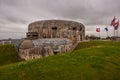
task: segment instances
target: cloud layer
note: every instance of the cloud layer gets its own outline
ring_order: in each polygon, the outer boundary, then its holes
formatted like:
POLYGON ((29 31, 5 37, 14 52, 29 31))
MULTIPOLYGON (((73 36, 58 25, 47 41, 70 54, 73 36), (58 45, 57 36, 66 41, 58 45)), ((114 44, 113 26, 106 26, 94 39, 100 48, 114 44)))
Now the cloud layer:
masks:
MULTIPOLYGON (((28 24, 32 22, 33 21, 47 19, 66 19, 76 21, 83 23, 86 27, 86 33, 90 35, 95 33, 95 28, 99 26, 99 27, 103 27, 102 28, 109 25, 112 18, 115 16, 118 18, 120 17, 120 4, 119 6, 120 0, 0 0, 0 39, 5 38, 10 38, 8 37, 14 38, 18 38, 25 37, 25 32, 26 34, 28 24), (12 36, 15 34, 19 34, 19 36, 12 36), (5 35, 9 33, 11 34, 7 35, 5 35), (3 35, 4 33, 4 37, 3 35)), ((104 29, 103 29, 102 35, 104 38, 105 31, 104 33, 104 29)), ((110 30, 112 30, 111 28, 110 30)), ((111 32, 110 34, 112 34, 111 32)))

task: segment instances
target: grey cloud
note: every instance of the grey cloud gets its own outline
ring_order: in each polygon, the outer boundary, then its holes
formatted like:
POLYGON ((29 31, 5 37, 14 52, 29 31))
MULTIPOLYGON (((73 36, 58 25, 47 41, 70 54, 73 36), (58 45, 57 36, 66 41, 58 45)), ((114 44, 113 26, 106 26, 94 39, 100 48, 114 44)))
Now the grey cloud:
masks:
POLYGON ((20 18, 10 17, 6 17, 6 21, 7 20, 9 21, 7 22, 18 23, 24 24, 28 22, 28 21, 20 18))
MULTIPOLYGON (((112 18, 115 16, 118 18, 120 18, 120 4, 119 6, 120 0, 0 0, 0 29, 8 31, 10 30, 14 32, 16 29, 20 29, 17 26, 17 25, 21 26, 23 25, 27 27, 30 22, 43 19, 52 19, 56 18, 61 19, 68 19, 77 21, 82 22, 85 24, 87 28, 85 29, 88 31, 92 31, 92 28, 88 27, 87 26, 91 26, 91 27, 95 25, 109 25, 112 18), (12 29, 10 29, 11 27, 9 26, 13 26, 12 29), (14 26, 11 24, 15 24, 14 26)), ((27 28, 22 28, 20 30, 22 31, 23 30, 27 28)))
MULTIPOLYGON (((108 23, 106 19, 105 19, 106 17, 109 18, 113 17, 115 15, 119 16, 119 7, 120 9, 119 3, 120 1, 119 0, 113 1, 115 0, 83 0, 85 1, 81 0, 70 0, 72 1, 67 0, 61 1, 63 0, 58 0, 54 1, 56 0, 50 1, 45 0, 41 2, 44 4, 40 4, 43 9, 48 11, 55 15, 56 16, 64 18, 69 18, 74 20, 77 19, 81 19, 86 20, 85 23, 88 24, 95 24, 93 25, 100 24, 106 24, 108 23)), ((42 1, 37 2, 38 5, 36 6, 39 6, 39 3, 42 1)))

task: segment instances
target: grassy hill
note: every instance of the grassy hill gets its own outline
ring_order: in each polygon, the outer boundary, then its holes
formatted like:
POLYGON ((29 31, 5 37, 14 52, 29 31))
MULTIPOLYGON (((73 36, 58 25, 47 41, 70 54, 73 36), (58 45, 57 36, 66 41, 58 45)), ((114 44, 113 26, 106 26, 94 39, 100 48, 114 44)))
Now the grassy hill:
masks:
POLYGON ((9 44, 5 44, 7 45, 0 45, 0 66, 13 63, 21 61, 21 60, 18 55, 18 54, 15 49, 13 45, 9 44))
POLYGON ((21 62, 8 65, 1 66, 0 69, 0 80, 120 80, 120 42, 102 41, 92 41, 88 42, 85 42, 81 43, 77 46, 75 50, 69 53, 57 55, 47 57, 40 59, 33 60, 27 61, 23 61, 21 62))

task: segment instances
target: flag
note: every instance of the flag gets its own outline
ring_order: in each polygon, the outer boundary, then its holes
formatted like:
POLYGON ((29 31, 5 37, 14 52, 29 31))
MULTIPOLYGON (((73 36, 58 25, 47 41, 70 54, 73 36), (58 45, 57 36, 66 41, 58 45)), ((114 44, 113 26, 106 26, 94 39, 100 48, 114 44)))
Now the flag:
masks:
POLYGON ((100 28, 96 28, 96 32, 100 32, 100 28))
POLYGON ((107 33, 108 29, 108 28, 106 27, 104 28, 107 33))
POLYGON ((116 31, 118 29, 119 25, 119 18, 118 21, 115 23, 114 28, 116 31))
POLYGON ((115 16, 111 22, 111 26, 114 26, 115 24, 116 17, 115 19, 115 16))

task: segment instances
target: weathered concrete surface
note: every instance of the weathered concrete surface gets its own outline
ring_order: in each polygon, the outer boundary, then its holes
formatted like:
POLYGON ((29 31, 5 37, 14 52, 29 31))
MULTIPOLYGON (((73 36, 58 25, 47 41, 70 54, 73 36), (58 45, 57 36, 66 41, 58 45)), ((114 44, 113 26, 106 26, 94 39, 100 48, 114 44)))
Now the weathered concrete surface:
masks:
POLYGON ((21 44, 19 47, 19 53, 20 57, 26 60, 37 58, 38 58, 50 55, 57 54, 58 53, 70 51, 70 50, 72 47, 72 41, 68 39, 64 39, 63 37, 63 39, 57 38, 53 39, 37 39, 33 40, 25 39, 21 44))
POLYGON ((72 21, 60 20, 45 20, 43 21, 37 21, 30 24, 29 25, 28 27, 27 38, 31 39, 46 38, 67 38, 71 40, 72 40, 73 43, 76 43, 77 41, 81 41, 85 39, 85 28, 83 24, 76 22, 72 21))

